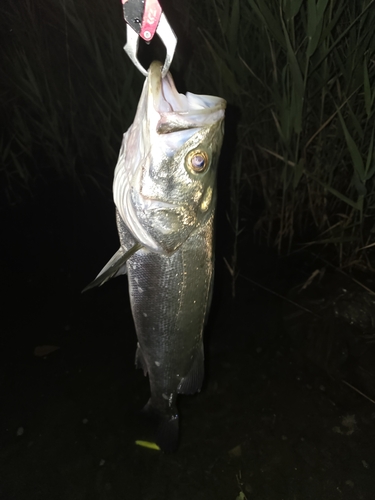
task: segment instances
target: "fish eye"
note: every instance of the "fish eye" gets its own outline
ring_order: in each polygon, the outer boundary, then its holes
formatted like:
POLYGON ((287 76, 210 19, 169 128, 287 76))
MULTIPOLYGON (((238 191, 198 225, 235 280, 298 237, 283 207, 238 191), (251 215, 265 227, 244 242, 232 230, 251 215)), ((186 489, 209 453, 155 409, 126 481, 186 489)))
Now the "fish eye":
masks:
POLYGON ((209 162, 208 156, 206 152, 201 150, 194 150, 189 152, 186 158, 186 163, 187 167, 197 173, 202 173, 207 169, 209 162))

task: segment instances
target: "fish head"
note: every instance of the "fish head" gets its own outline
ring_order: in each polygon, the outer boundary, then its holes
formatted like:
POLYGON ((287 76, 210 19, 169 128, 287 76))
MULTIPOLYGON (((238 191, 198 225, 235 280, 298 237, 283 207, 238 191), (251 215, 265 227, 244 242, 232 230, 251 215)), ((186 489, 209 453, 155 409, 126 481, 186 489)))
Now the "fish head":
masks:
POLYGON ((134 123, 125 134, 116 169, 113 189, 115 203, 123 220, 135 238, 150 250, 167 254, 173 253, 193 232, 210 218, 215 208, 216 194, 216 170, 222 142, 224 113, 226 102, 221 98, 190 93, 178 94, 170 72, 165 78, 161 77, 161 63, 155 61, 150 67, 138 106, 134 123))

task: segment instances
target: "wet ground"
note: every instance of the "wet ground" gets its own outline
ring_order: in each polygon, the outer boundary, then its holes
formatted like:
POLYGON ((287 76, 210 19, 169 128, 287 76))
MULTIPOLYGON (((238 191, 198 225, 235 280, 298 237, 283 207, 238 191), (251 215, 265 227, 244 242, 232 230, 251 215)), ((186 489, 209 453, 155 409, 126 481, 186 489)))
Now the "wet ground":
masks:
POLYGON ((125 277, 116 278, 101 288, 81 295, 80 291, 96 274, 118 247, 111 198, 97 193, 83 200, 77 193, 60 189, 62 193, 4 212, 5 230, 2 247, 3 277, 0 382, 0 500, 246 500, 369 500, 375 498, 375 405, 331 373, 315 363, 288 332, 284 322, 285 298, 293 286, 306 280, 314 268, 308 258, 283 259, 251 243, 251 234, 242 233, 240 244, 240 274, 236 282, 236 297, 232 297, 231 278, 222 258, 230 258, 230 249, 219 245, 217 252, 217 275, 213 307, 206 335, 206 378, 202 393, 193 397, 180 397, 181 439, 178 452, 170 455, 137 446, 135 441, 144 437, 144 429, 137 413, 148 399, 148 381, 134 366, 136 339, 129 306, 125 277), (43 351, 42 346, 58 347, 53 352, 43 351), (253 283, 249 279, 277 293, 280 297, 253 283))

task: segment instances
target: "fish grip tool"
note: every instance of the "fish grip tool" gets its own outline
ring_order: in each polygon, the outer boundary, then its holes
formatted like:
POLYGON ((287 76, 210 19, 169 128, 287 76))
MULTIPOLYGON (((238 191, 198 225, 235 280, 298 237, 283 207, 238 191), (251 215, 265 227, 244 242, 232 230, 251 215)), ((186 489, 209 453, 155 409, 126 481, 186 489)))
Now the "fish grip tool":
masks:
POLYGON ((166 56, 164 64, 162 68, 162 78, 166 75, 172 62, 177 42, 177 38, 168 22, 166 17, 158 1, 159 0, 122 0, 124 18, 127 24, 127 42, 124 49, 137 69, 146 77, 148 73, 139 61, 137 56, 139 44, 139 37, 149 43, 156 33, 162 41, 166 49, 166 56))

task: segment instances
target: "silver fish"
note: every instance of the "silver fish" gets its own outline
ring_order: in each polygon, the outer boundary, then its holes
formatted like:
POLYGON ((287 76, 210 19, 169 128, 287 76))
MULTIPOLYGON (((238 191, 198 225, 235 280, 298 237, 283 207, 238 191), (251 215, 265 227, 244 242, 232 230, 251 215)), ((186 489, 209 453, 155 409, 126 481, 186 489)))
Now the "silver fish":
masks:
POLYGON ((145 409, 158 417, 159 425, 155 441, 164 451, 174 451, 178 442, 178 413, 176 404, 177 394, 192 394, 200 390, 204 376, 203 329, 210 305, 212 289, 214 261, 213 244, 213 227, 216 196, 216 172, 223 136, 223 124, 226 101, 220 98, 189 93, 182 95, 177 92, 171 74, 161 77, 161 62, 152 62, 142 92, 133 124, 124 135, 114 177, 113 189, 117 223, 121 247, 87 289, 103 283, 113 276, 128 273, 130 301, 138 339, 136 363, 149 376, 151 396, 145 409))

